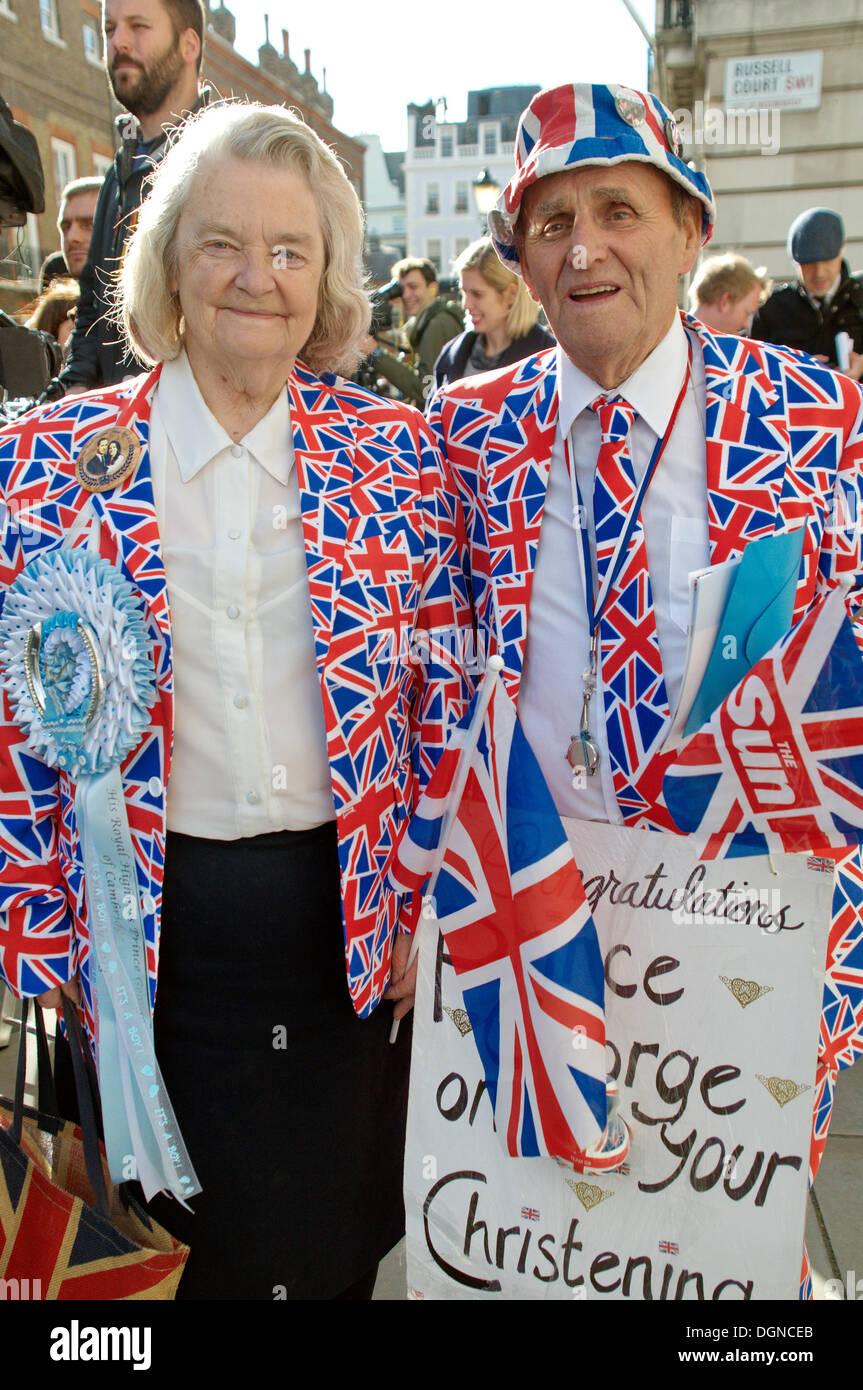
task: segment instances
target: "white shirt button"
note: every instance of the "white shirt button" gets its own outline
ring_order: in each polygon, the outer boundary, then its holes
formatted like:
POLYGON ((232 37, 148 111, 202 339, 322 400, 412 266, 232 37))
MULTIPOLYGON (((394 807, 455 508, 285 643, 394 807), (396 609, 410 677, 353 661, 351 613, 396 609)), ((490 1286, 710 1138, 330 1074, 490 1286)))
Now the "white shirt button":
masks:
POLYGON ((149 892, 145 892, 142 897, 142 907, 145 915, 151 915, 155 913, 156 907, 156 903, 154 898, 149 892))
POLYGON ((239 606, 232 604, 227 607, 226 611, 228 618, 235 619, 239 617, 240 611, 239 606))
POLYGON ((246 795, 246 800, 249 805, 258 805, 261 800, 260 794, 255 791, 249 791, 246 795))
POLYGON ((155 797, 160 796, 164 788, 161 781, 158 777, 154 776, 148 780, 148 792, 155 797))
POLYGON ((241 710, 246 708, 248 704, 248 698, 242 695, 235 695, 233 699, 233 703, 236 708, 241 710))
POLYGON ((227 534, 230 539, 235 540, 240 538, 242 533, 239 528, 234 527, 229 529, 227 534))
POLYGON ((233 444, 230 451, 233 457, 238 458, 245 456, 246 451, 240 444, 233 444))

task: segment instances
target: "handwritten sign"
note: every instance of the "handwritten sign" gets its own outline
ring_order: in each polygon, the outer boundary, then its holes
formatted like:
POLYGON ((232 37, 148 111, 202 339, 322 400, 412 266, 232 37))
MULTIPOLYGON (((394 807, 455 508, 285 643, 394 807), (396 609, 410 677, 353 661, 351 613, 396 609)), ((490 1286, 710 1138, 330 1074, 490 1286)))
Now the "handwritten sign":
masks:
MULTIPOLYGON (((690 840, 585 822, 568 822, 567 829, 592 908, 605 960, 608 1063, 633 1140, 625 1171, 600 1176, 578 1175, 552 1159, 510 1159, 494 1132, 492 1110, 463 1001, 438 926, 426 923, 420 949, 405 1179, 409 1292, 413 1297, 442 1299, 725 1300, 795 1299, 799 1293, 816 1054, 833 875, 803 855, 698 862, 690 840)), ((573 1038, 573 1066, 578 1066, 578 1035, 573 1038)))

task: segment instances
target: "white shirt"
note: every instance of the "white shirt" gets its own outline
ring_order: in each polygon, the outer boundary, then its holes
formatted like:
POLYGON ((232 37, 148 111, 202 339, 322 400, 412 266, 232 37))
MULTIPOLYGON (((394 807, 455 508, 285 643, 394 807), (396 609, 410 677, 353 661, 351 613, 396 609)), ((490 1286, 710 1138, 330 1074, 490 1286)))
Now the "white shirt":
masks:
MULTIPOLYGON (((622 822, 614 793, 608 752, 600 673, 590 707, 589 727, 601 753, 598 773, 574 787, 572 770, 566 758, 571 736, 579 731, 583 688, 582 674, 589 659, 589 629, 586 597, 579 567, 580 537, 573 523, 573 493, 564 453, 564 440, 568 435, 587 521, 595 578, 595 545, 592 503, 594 474, 600 443, 599 421, 590 404, 600 394, 621 394, 637 411, 630 438, 635 477, 641 480, 658 437, 664 435, 685 374, 688 337, 677 314, 668 333, 637 370, 612 393, 593 382, 557 348, 559 412, 529 614, 525 661, 519 700, 519 716, 561 816, 622 822)), ((692 334, 692 373, 689 389, 642 506, 641 513, 666 687, 672 714, 683 684, 689 604, 688 575, 709 563, 703 359, 697 337, 692 334)))
POLYGON ((287 390, 241 443, 236 445, 205 404, 184 353, 164 366, 152 403, 150 448, 155 507, 160 532, 172 620, 175 709, 174 751, 167 793, 167 825, 170 830, 205 838, 232 839, 282 830, 309 829, 335 818, 320 687, 314 660, 314 641, 287 390))

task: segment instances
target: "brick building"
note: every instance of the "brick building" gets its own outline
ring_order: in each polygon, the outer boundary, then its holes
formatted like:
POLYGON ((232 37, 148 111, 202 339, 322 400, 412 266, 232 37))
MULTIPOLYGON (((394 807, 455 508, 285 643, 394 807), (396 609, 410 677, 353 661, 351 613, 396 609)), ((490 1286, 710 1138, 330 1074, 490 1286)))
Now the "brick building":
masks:
POLYGON ((45 213, 29 217, 27 227, 0 233, 0 307, 13 308, 36 293, 35 276, 44 255, 60 246, 56 226, 59 195, 66 182, 75 177, 104 173, 113 158, 113 116, 120 108, 113 103, 101 58, 101 11, 98 0, 0 0, 0 91, 18 120, 30 128, 38 141, 45 177, 45 213))
MULTIPOLYGON (((56 225, 59 194, 69 179, 106 172, 116 148, 114 118, 123 111, 112 96, 102 61, 101 8, 98 0, 0 0, 0 91, 16 117, 36 134, 45 174, 45 213, 30 217, 25 228, 0 231, 0 307, 13 312, 37 293, 37 273, 43 257, 60 246, 56 225)), ((287 31, 282 31, 283 53, 278 53, 267 37, 259 50, 257 67, 234 50, 235 22, 225 4, 208 5, 202 77, 221 97, 236 96, 271 104, 283 104, 295 109, 338 155, 362 199, 363 146, 332 125, 333 101, 311 73, 310 51, 306 49, 304 71, 300 71, 289 57, 287 31)))
POLYGON ((258 50, 258 66, 241 56, 234 48, 235 22, 232 13, 222 3, 217 6, 208 3, 208 30, 204 61, 204 76, 222 97, 240 96, 267 104, 284 104, 297 111, 326 144, 332 147, 343 164, 361 199, 363 195, 363 144, 340 131, 332 124, 333 100, 312 74, 310 49, 304 49, 304 71, 300 70, 290 57, 288 32, 282 29, 282 53, 278 52, 269 39, 269 22, 265 17, 266 34, 264 42, 258 50))

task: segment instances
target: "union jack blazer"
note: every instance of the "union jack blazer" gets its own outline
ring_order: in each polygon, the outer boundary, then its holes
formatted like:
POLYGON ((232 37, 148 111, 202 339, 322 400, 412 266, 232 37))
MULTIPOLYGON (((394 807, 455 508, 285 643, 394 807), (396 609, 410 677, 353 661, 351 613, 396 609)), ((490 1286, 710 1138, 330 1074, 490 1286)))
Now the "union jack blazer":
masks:
MULTIPOLYGON (((329 375, 317 377, 298 364, 287 381, 315 640, 338 830, 347 975, 353 1007, 361 1017, 373 1011, 389 981, 392 935, 411 926, 417 904, 402 901, 386 882, 386 870, 410 811, 442 748, 448 719, 459 712, 467 692, 460 676, 458 635, 469 613, 454 515, 453 491, 421 414, 329 375)), ((151 1002, 155 994, 165 842, 165 789, 169 779, 173 728, 171 622, 146 441, 158 371, 33 411, 0 433, 0 498, 5 509, 0 561, 0 600, 27 562, 60 546, 87 544, 93 515, 98 517, 100 555, 120 567, 141 598, 153 647, 157 695, 148 732, 121 767, 148 950, 151 1002), (142 441, 142 454, 136 470, 112 491, 90 494, 75 479, 75 460, 90 439, 108 426, 128 426, 142 441)), ((0 736, 0 969, 16 995, 37 995, 81 971, 87 1020, 92 1032, 87 911, 83 863, 74 810, 74 785, 31 755, 4 692, 0 736)))
MULTIPOLYGON (((804 558, 795 598, 794 622, 802 616, 818 592, 850 579, 849 607, 863 635, 863 395, 856 383, 795 352, 736 337, 717 336, 685 314, 684 325, 698 336, 705 366, 706 462, 711 565, 740 555, 749 540, 805 524, 804 558)), ((450 384, 430 400, 428 420, 453 473, 465 510, 469 572, 478 626, 477 645, 504 659, 503 680, 517 703, 526 647, 529 607, 558 412, 555 349, 499 371, 450 384)), ((826 1136, 836 1072, 863 1052, 863 862, 853 850, 837 874, 822 1027, 813 1163, 816 1168, 826 1136)))

